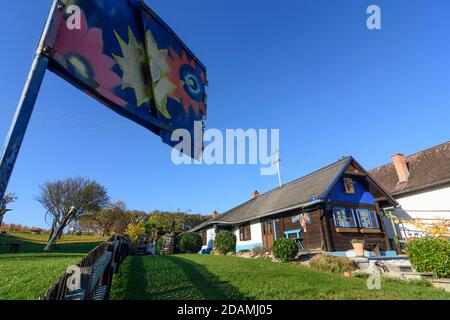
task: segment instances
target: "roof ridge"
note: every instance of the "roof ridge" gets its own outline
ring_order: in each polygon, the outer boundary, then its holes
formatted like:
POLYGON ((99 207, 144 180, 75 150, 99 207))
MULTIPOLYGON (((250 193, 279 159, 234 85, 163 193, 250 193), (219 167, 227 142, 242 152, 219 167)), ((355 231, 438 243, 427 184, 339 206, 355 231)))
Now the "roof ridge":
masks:
MULTIPOLYGON (((424 153, 431 150, 436 149, 440 147, 445 145, 450 144, 450 140, 447 141, 434 146, 428 148, 420 151, 417 151, 413 153, 406 156, 405 157, 405 158, 409 158, 417 155, 421 153, 424 153)), ((392 161, 390 162, 388 162, 382 165, 381 165, 369 170, 368 172, 371 172, 386 166, 391 166, 393 165, 392 161)))
POLYGON ((447 144, 450 144, 450 140, 445 142, 444 142, 440 144, 436 145, 432 147, 430 147, 421 151, 418 151, 416 152, 406 156, 406 158, 407 158, 417 155, 417 154, 424 153, 433 149, 436 149, 447 144))
POLYGON ((350 158, 353 158, 350 156, 345 156, 340 159, 330 164, 316 170, 306 175, 299 178, 293 180, 279 187, 274 188, 259 195, 258 198, 252 199, 250 199, 244 202, 239 205, 232 208, 223 213, 220 217, 214 220, 215 221, 227 215, 236 209, 245 205, 248 203, 258 199, 268 194, 277 190, 282 190, 284 187, 307 178, 308 177, 314 174, 318 174, 318 173, 338 164, 338 163, 346 161, 350 158))
POLYGON ((342 162, 347 160, 352 157, 350 156, 346 156, 330 164, 316 170, 310 173, 286 183, 281 186, 281 188, 279 187, 274 188, 260 195, 261 196, 262 196, 275 190, 281 189, 286 186, 292 184, 308 177, 314 174, 316 174, 337 164, 340 162, 342 162))

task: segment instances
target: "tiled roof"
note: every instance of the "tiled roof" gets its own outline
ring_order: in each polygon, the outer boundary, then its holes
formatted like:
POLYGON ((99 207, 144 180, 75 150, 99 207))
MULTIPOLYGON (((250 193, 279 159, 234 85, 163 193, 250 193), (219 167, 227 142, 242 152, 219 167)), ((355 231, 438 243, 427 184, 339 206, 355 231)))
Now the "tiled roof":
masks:
POLYGON ((398 183, 398 177, 393 163, 389 163, 369 171, 370 175, 389 192, 394 196, 433 187, 441 184, 450 183, 450 141, 444 143, 426 150, 410 155, 405 158, 410 174, 407 181, 402 183, 398 183))
POLYGON ((336 162, 310 174, 286 184, 279 188, 274 189, 244 203, 226 212, 217 218, 195 227, 192 231, 198 230, 211 223, 237 223, 251 220, 258 217, 269 215, 313 202, 324 197, 330 187, 341 172, 345 169, 352 159, 351 157, 345 157, 336 162))

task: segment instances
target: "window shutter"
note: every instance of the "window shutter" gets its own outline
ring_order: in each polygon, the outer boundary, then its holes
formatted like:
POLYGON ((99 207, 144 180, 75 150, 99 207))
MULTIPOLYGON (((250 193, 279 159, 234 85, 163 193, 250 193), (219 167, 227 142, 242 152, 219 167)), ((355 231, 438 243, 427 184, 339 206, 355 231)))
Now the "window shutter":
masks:
POLYGON ((246 227, 246 238, 247 242, 249 240, 251 240, 251 227, 249 223, 246 227))

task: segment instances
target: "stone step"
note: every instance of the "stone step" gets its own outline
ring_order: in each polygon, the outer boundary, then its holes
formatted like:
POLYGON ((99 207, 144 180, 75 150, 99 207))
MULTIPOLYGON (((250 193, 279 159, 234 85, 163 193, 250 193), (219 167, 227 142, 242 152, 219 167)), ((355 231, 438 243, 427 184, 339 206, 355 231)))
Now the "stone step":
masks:
POLYGON ((435 273, 427 272, 401 272, 402 276, 410 280, 427 280, 432 279, 435 275, 435 273))
POLYGON ((429 280, 434 287, 443 289, 448 292, 450 292, 450 279, 446 278, 442 278, 444 279, 433 279, 429 280))
POLYGON ((389 269, 390 272, 405 273, 412 273, 414 272, 412 267, 407 265, 403 266, 393 265, 387 265, 389 266, 385 266, 389 269))

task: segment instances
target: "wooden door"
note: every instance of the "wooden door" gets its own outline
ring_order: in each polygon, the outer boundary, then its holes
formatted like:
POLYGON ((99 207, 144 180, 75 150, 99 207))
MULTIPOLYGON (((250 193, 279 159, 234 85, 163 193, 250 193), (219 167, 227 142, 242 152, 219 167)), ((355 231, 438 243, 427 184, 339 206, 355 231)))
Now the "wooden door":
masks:
POLYGON ((262 222, 263 243, 265 248, 270 249, 272 248, 274 240, 274 235, 273 220, 271 219, 267 219, 262 221, 262 222))

